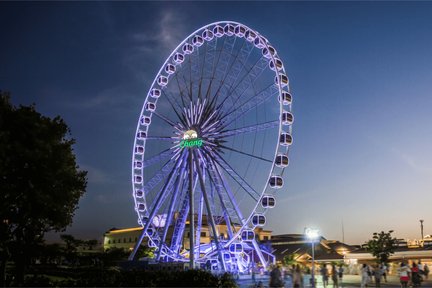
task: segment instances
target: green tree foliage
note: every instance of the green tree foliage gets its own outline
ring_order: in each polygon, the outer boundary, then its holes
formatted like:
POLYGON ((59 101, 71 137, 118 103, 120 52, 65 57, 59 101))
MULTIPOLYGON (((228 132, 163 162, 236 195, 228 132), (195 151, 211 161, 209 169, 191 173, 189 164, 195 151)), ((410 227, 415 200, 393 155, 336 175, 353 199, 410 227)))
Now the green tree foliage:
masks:
MULTIPOLYGON (((21 285, 24 274, 24 270, 33 252, 42 242, 44 234, 49 231, 61 231, 71 224, 79 200, 85 191, 87 182, 86 177, 87 172, 79 170, 72 147, 75 142, 70 136, 69 128, 61 117, 49 118, 37 112, 34 105, 14 107, 10 102, 10 95, 0 91, 0 237, 0 251, 2 267, 9 257, 15 262, 17 284, 21 285)), ((3 274, 0 280, 5 278, 3 274)))
POLYGON ((291 253, 293 254, 289 254, 285 256, 284 255, 282 262, 284 266, 289 266, 297 264, 297 260, 300 255, 296 253, 291 253))
POLYGON ((392 237, 391 233, 395 232, 391 230, 387 232, 382 231, 379 233, 373 233, 373 238, 366 243, 366 250, 372 254, 376 259, 378 263, 387 263, 390 255, 394 254, 397 242, 396 238, 392 237))

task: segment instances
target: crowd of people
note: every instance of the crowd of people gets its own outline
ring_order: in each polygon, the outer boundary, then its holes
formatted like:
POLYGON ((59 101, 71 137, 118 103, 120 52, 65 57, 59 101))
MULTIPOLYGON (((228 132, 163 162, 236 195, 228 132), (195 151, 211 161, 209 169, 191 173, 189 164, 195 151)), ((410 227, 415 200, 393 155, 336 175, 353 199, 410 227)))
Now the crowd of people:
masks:
MULTIPOLYGON (((428 279, 428 275, 430 271, 428 266, 418 261, 417 263, 413 262, 410 266, 403 262, 399 266, 396 271, 401 283, 401 287, 420 287, 423 280, 428 279)), ((361 283, 361 288, 372 287, 381 287, 381 282, 387 282, 387 277, 389 274, 389 267, 384 263, 380 264, 374 265, 363 264, 360 269, 361 283)), ((297 264, 292 266, 283 273, 280 266, 274 266, 270 273, 270 278, 269 287, 284 287, 284 277, 291 276, 292 287, 305 287, 303 272, 301 266, 297 264)), ((323 287, 339 287, 341 286, 344 274, 344 267, 341 263, 339 266, 332 264, 328 270, 328 264, 321 264, 321 266, 316 268, 315 275, 320 275, 321 277, 323 287)), ((312 271, 304 271, 309 274, 312 271)), ((264 283, 260 283, 262 288, 264 283)))

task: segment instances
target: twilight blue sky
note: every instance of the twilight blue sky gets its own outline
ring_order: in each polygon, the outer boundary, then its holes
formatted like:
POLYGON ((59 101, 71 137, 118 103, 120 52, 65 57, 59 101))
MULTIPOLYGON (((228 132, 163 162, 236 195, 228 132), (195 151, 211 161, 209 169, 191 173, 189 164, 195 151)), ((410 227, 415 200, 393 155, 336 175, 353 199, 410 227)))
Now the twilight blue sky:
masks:
POLYGON ((364 243, 376 231, 393 229, 399 238, 420 238, 419 219, 424 219, 425 234, 432 234, 432 153, 430 148, 432 141, 432 2, 243 2, 1 2, 0 7, 0 89, 10 91, 15 104, 36 104, 39 111, 50 116, 61 115, 71 128, 73 137, 78 141, 75 148, 80 167, 89 171, 89 185, 76 213, 73 226, 67 232, 83 238, 99 237, 111 227, 128 227, 136 225, 130 181, 131 154, 136 125, 149 86, 165 59, 181 40, 200 27, 218 20, 237 21, 255 29, 268 38, 278 51, 289 77, 294 99, 294 144, 290 152, 291 161, 285 187, 278 194, 278 206, 268 213, 268 227, 275 233, 301 233, 306 225, 318 227, 326 238, 342 240, 342 220, 345 228, 345 241, 352 244, 364 243))

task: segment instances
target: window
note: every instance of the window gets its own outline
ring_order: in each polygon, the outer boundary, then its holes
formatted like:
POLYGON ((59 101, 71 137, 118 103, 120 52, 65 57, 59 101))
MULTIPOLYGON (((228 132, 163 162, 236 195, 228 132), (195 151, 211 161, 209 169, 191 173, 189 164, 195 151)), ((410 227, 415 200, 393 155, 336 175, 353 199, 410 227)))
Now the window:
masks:
POLYGON ((129 238, 129 243, 133 242, 132 241, 132 238, 129 238))
POLYGON ((206 232, 201 232, 201 237, 206 237, 206 232))
POLYGON ((108 244, 111 244, 111 240, 108 240, 108 244))
POLYGON ((269 236, 263 236, 264 241, 265 240, 269 240, 269 236))
POLYGON ((123 241, 123 243, 126 243, 126 238, 124 238, 123 241))

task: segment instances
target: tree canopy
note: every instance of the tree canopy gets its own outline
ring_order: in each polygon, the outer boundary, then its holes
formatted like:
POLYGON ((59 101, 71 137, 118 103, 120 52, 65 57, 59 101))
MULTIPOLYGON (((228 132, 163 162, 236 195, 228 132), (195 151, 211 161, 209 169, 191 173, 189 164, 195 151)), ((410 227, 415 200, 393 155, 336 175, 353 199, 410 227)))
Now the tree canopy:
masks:
POLYGON ((366 243, 366 250, 372 254, 376 258, 377 262, 382 263, 386 263, 391 255, 395 253, 394 252, 396 247, 397 239, 390 234, 395 231, 391 230, 387 232, 382 231, 379 233, 373 233, 373 238, 366 243))
POLYGON ((80 197, 84 194, 87 182, 86 177, 87 172, 79 169, 72 147, 76 141, 71 137, 69 127, 60 116, 52 118, 44 116, 37 112, 34 105, 14 107, 11 103, 9 94, 0 91, 0 238, 0 253, 3 264, 10 255, 17 266, 25 266, 26 259, 30 255, 33 247, 42 241, 45 233, 49 231, 61 231, 71 224, 80 197))

